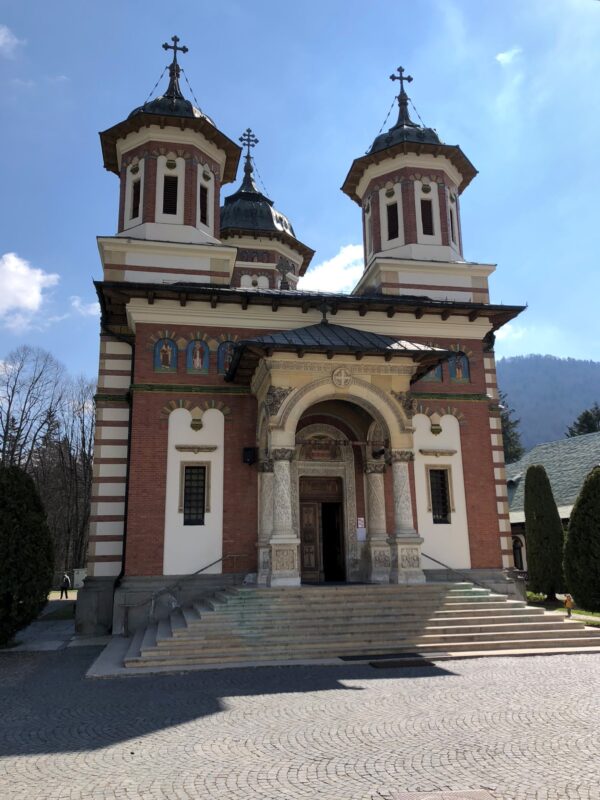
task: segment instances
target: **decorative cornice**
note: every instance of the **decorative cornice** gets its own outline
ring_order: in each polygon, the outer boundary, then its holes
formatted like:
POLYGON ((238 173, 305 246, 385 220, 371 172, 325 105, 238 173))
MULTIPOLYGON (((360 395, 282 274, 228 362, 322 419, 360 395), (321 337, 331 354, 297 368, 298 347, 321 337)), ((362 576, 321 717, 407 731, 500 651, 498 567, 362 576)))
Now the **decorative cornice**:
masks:
POLYGON ((425 456, 433 456, 437 457, 444 456, 451 456, 457 453, 456 449, 424 449, 419 449, 419 453, 425 456))
POLYGON ((180 452, 191 452, 195 454, 202 452, 213 452, 217 450, 217 445, 176 445, 175 449, 180 452))

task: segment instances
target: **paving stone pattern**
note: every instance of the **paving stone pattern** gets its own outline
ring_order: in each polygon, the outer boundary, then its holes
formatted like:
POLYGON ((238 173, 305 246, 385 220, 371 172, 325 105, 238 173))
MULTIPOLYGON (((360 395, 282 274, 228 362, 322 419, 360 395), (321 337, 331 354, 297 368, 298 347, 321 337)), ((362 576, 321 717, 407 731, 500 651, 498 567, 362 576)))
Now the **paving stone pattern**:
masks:
POLYGON ((600 751, 600 656, 588 654, 443 662, 435 668, 373 669, 365 665, 271 667, 204 671, 97 680, 84 679, 85 671, 100 650, 83 647, 48 653, 0 653, 0 799, 5 800, 192 800, 319 798, 323 800, 393 800, 416 792, 486 792, 496 800, 600 800, 598 755, 600 751))

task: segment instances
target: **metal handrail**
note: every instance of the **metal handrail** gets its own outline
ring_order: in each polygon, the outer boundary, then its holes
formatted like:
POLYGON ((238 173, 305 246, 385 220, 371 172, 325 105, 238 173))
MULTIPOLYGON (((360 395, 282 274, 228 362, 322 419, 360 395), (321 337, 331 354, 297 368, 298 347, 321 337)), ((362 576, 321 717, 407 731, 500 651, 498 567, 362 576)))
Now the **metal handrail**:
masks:
POLYGON ((140 607, 150 602, 149 619, 153 618, 155 602, 160 595, 168 593, 175 589, 180 588, 182 583, 195 577, 204 572, 211 567, 223 562, 227 559, 241 557, 241 554, 228 554, 204 566, 195 572, 182 576, 176 581, 168 585, 156 590, 148 597, 135 603, 125 605, 126 622, 128 622, 129 609, 140 607))
POLYGON ((430 560, 443 567, 452 573, 461 577, 466 581, 484 589, 500 594, 505 594, 509 597, 509 592, 503 592, 475 580, 470 576, 465 574, 434 558, 423 552, 421 552, 421 556, 430 560))

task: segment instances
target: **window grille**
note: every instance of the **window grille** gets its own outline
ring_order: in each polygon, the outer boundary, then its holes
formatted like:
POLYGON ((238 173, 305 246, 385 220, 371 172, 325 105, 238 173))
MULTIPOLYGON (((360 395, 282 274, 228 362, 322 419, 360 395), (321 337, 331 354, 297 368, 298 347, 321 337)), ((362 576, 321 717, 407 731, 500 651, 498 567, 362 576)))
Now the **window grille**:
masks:
POLYGON ((431 500, 431 508, 433 516, 433 522, 436 524, 450 524, 450 503, 448 473, 448 469, 430 469, 429 473, 431 500))
POLYGON ((205 512, 206 506, 206 466, 186 466, 184 472, 184 490, 183 505, 184 525, 204 525, 205 512))
POLYGON ((163 213, 173 215, 177 214, 177 204, 178 184, 178 180, 177 176, 164 176, 163 195, 163 213))
POLYGON ((423 234, 426 235, 434 235, 433 210, 432 201, 428 199, 421 199, 421 215, 423 234))

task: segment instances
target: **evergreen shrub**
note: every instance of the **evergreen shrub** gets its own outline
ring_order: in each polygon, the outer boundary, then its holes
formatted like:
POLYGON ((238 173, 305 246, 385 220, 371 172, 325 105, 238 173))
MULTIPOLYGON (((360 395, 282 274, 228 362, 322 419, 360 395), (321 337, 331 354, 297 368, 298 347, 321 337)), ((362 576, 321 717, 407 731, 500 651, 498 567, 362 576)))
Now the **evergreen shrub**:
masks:
POLYGON ((571 513, 565 545, 564 568, 567 585, 576 602, 581 608, 591 611, 600 611, 600 465, 593 468, 585 480, 571 513))
POLYGON ((0 467, 0 644, 8 642, 16 632, 34 620, 45 603, 52 584, 53 570, 53 548, 44 510, 32 479, 18 467, 0 467))
POLYGON ((562 592, 564 588, 563 567, 564 532, 547 474, 542 465, 532 465, 527 470, 525 482, 525 518, 528 582, 528 587, 531 591, 546 594, 548 600, 554 600, 557 592, 562 592))

